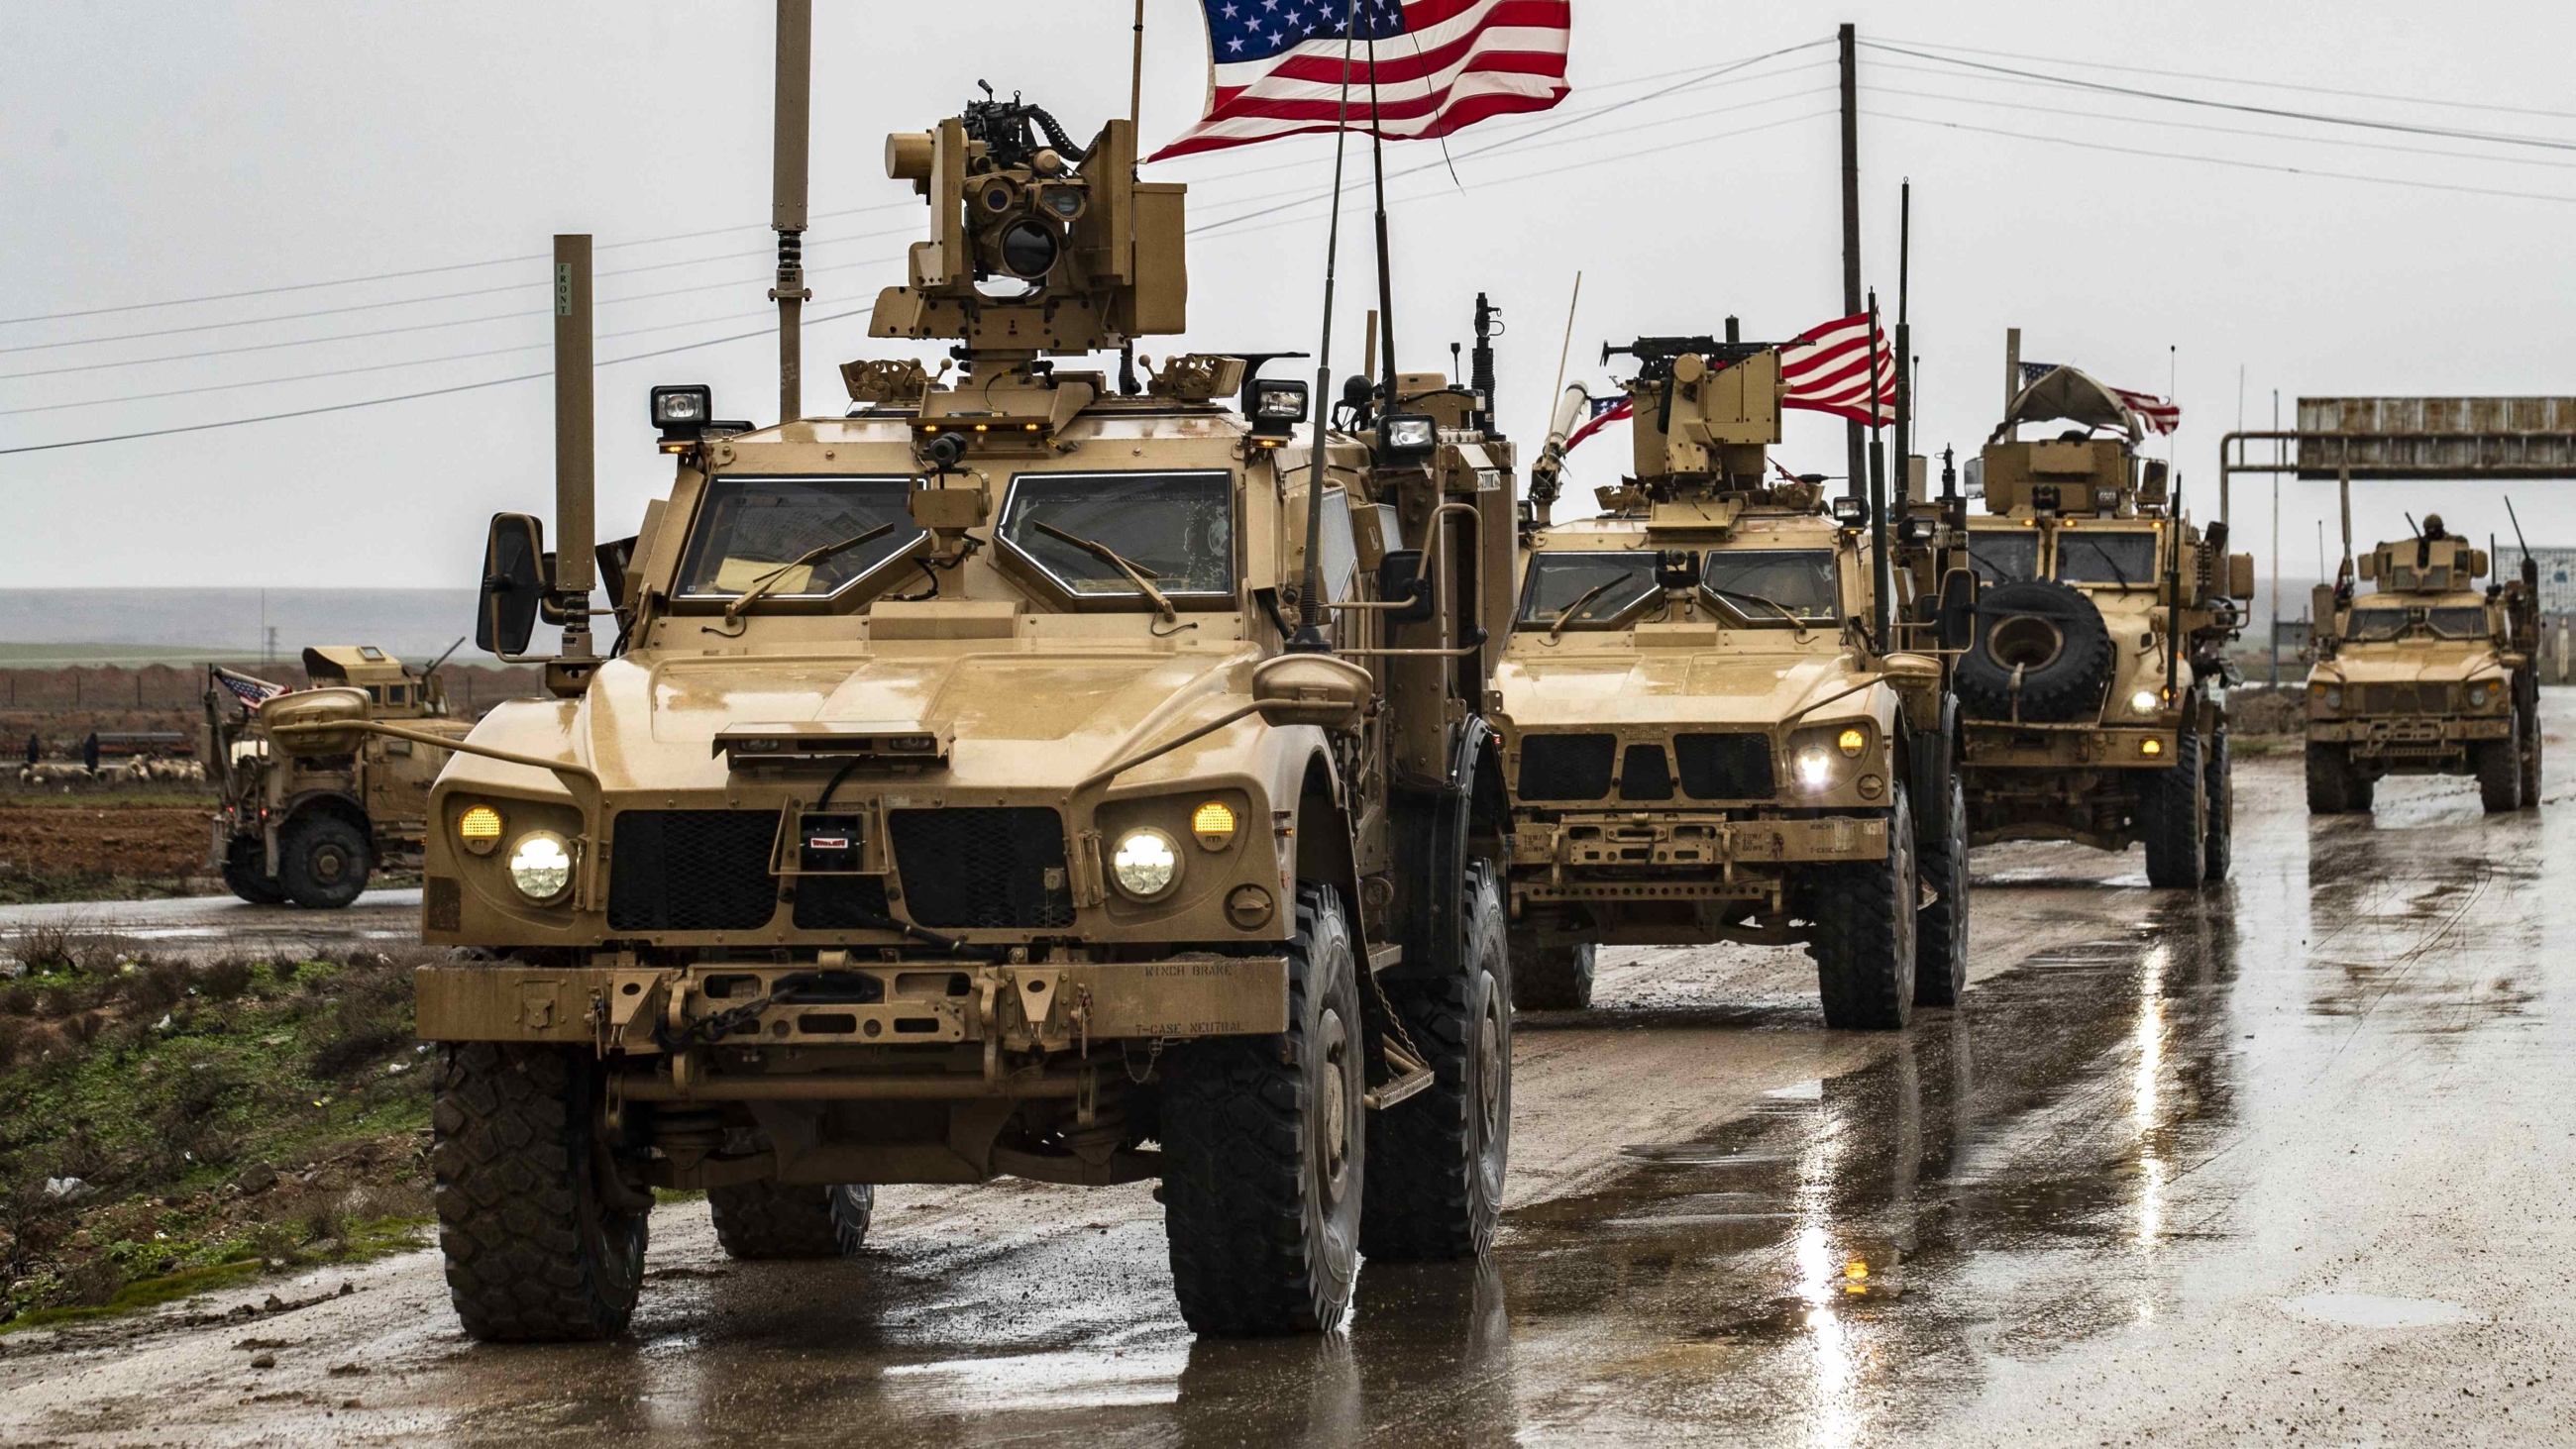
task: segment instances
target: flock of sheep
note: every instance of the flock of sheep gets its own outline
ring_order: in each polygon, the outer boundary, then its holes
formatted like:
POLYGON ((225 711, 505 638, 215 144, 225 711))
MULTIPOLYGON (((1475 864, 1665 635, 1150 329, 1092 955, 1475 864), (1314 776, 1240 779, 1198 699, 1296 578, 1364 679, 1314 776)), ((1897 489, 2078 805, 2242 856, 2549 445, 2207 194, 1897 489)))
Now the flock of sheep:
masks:
POLYGON ((123 762, 104 763, 94 770, 74 761, 40 761, 19 766, 18 781, 22 787, 87 784, 202 783, 208 778, 203 762, 191 759, 139 756, 123 762))

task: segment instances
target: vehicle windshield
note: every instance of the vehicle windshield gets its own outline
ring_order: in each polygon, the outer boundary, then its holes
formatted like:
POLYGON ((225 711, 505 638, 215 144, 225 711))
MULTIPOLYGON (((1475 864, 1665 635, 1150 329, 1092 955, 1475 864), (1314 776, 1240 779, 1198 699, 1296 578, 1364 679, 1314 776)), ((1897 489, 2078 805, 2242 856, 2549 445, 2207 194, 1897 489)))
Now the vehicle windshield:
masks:
POLYGON ((2433 633, 2442 638, 2456 640, 2482 639, 2488 637, 2489 629, 2487 610, 2483 605, 2435 606, 2427 611, 2427 623, 2433 633))
POLYGON ((1572 618, 1563 620, 1567 627, 1607 627, 1656 590, 1656 554, 1649 551, 1547 552, 1533 555, 1526 574, 1519 617, 1522 626, 1555 627, 1569 608, 1576 609, 1572 618))
POLYGON ((1730 610, 1752 624, 1786 626, 1793 622, 1782 610, 1800 620, 1833 620, 1838 614, 1837 570, 1831 550, 1711 550, 1703 556, 1701 586, 1730 610))
POLYGON ((2157 536, 2151 532, 2099 532, 2062 528, 2056 534, 2057 576, 2061 582, 2146 586, 2154 581, 2157 536))
POLYGON ((2037 568, 2037 536, 2034 530, 1972 530, 1969 535, 1970 561, 1981 582, 1988 585, 2029 580, 2035 576, 2037 568))
POLYGON ((1022 474, 1013 479, 997 534, 1009 549, 1046 574, 1054 584, 1075 597, 1144 597, 1128 574, 1098 550, 1107 550, 1145 574, 1159 592, 1173 599, 1218 596, 1230 601, 1235 595, 1231 474, 1221 471, 1181 473, 1022 474))
POLYGON ((2405 633, 2408 611, 2403 607, 2385 607, 2358 606, 2351 611, 2347 637, 2354 642, 2388 642, 2399 638, 2405 633))
POLYGON ((679 596, 687 598, 733 598, 801 556, 888 524, 891 531, 867 543, 785 571, 764 593, 765 598, 828 598, 909 550, 923 532, 909 517, 907 500, 914 480, 903 477, 837 478, 719 478, 710 481, 680 571, 679 596))

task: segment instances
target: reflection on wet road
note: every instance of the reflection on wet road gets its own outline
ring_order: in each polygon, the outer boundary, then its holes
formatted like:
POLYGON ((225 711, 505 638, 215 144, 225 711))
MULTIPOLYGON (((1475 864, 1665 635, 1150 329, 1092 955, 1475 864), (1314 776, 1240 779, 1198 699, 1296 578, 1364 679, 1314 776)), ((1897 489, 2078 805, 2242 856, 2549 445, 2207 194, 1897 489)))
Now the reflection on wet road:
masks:
POLYGON ((625 1344, 526 1350, 474 1347, 457 1336, 427 1257, 367 1269, 359 1293, 285 1323, 278 1371, 255 1376, 222 1346, 176 1334, 118 1349, 0 1359, 0 1438, 304 1441, 1255 1445, 1715 1442, 1769 1445, 2565 1441, 2576 1360, 2559 1268, 2576 1248, 2564 1183, 2576 1161, 2575 980, 2568 807, 2488 820, 2464 781, 2389 782, 2376 819, 2308 819, 2293 754, 2240 761, 2238 880, 2200 897, 2145 889, 2136 858, 2025 844, 1979 853, 1978 977, 1963 1012, 1929 1012, 1900 1037, 1833 1035, 1816 1027, 1807 965, 1793 953, 1627 953, 1604 970, 1601 1011, 1524 1022, 1514 1200, 1492 1262, 1457 1268, 1368 1267, 1348 1331, 1319 1340, 1194 1342, 1170 1308, 1157 1210, 1142 1189, 1092 1193, 1022 1184, 887 1191, 869 1253, 825 1268, 725 1263, 696 1209, 661 1212, 646 1305, 625 1344), (372 1367, 353 1406, 327 1367, 347 1360, 372 1367))

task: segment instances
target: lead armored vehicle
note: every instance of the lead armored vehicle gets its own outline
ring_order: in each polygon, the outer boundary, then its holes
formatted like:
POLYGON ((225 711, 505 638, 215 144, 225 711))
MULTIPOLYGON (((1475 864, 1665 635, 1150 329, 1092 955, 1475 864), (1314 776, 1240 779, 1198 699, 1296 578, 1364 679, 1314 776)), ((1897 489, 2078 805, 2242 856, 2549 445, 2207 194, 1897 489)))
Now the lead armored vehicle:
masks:
MULTIPOLYGON (((1603 516, 1549 525, 1555 448, 1534 471, 1534 514, 1513 628, 1495 683, 1512 803, 1509 882, 1516 1000, 1525 1007, 1587 1004, 1600 944, 1804 943, 1816 960, 1826 1022, 1835 1028, 1899 1028, 1917 1004, 1952 1005, 1965 985, 1968 908, 1963 803, 1950 757, 1955 710, 1937 654, 1903 649, 1914 610, 1880 606, 1916 577, 1910 561, 1885 587, 1873 577, 1877 557, 1930 550, 1939 510, 1907 511, 1892 534, 1856 496, 1825 502, 1820 482, 1776 475, 1767 450, 1781 440, 1778 350, 1729 338, 1650 338, 1633 343, 1634 477, 1602 492, 1603 516)), ((1555 436, 1576 416, 1572 389, 1555 436)))
MULTIPOLYGON (((677 474, 636 537, 605 546, 617 641, 598 658, 574 642, 587 596, 587 490, 564 483, 553 564, 531 517, 495 519, 484 588, 492 647, 515 657, 540 613, 568 626, 551 699, 504 703, 483 720, 433 794, 423 936, 473 958, 420 973, 419 1030, 442 1044, 434 1159, 449 1284, 467 1331, 482 1338, 563 1339, 615 1333, 636 1303, 651 1188, 706 1188, 720 1241, 738 1257, 832 1256, 864 1239, 877 1185, 1021 1178, 1098 1186, 1159 1178, 1181 1311, 1204 1334, 1327 1330, 1343 1320, 1360 1260, 1473 1258, 1491 1241, 1507 1159, 1511 1009, 1498 867, 1505 799, 1481 703, 1511 578, 1511 447, 1486 431, 1481 402, 1426 374, 1354 390, 1329 433, 1307 428, 1308 384, 1259 376, 1253 356, 1174 356, 1131 393, 1078 359, 1184 327, 1183 188, 1135 182, 1132 125, 1115 120, 1080 147, 1038 108, 993 100, 887 145, 888 172, 927 199, 931 232, 873 313, 876 337, 956 340, 962 375, 934 378, 910 358, 848 365, 852 412, 761 427, 718 422, 706 388, 655 388, 652 413, 677 474)), ((328 692, 299 698, 307 751, 375 726, 328 692)), ((586 330, 587 248, 566 243, 565 310, 586 330)))
POLYGON ((1968 522, 1969 553, 1981 581, 1970 644, 1956 666, 1970 835, 1975 844, 2018 839, 2070 840, 2116 852, 2143 841, 2149 881, 2157 887, 2195 887, 2227 876, 2233 835, 2225 690, 2233 671, 2222 651, 2242 626, 2237 605, 2252 590, 2252 558, 2227 553, 2223 522, 2202 533, 2182 511, 2165 463, 2136 453, 2143 427, 2116 394, 2074 368, 2061 366, 2023 388, 1972 466, 1982 485, 1987 513, 1968 522), (2022 440, 2020 429, 2055 425, 2053 436, 2022 440))
POLYGON ((2490 573, 2489 553, 2448 532, 2439 514, 2427 514, 2418 537, 2383 543, 2342 568, 2337 584, 2316 590, 2316 659, 2307 681, 2306 776, 2309 809, 2316 814, 2369 811, 2378 779, 2394 774, 2474 775, 2487 813, 2502 813, 2540 804, 2541 737, 2534 658, 2539 634, 2536 565, 2526 564, 2525 578, 2480 590, 2475 582, 2490 573), (2375 591, 2356 594, 2354 572, 2375 591))
MULTIPOLYGON (((449 754, 442 744, 408 738, 366 738, 344 752, 315 755, 273 751, 260 711, 222 683, 211 665, 204 700, 208 768, 221 800, 212 822, 209 866, 241 900, 337 909, 353 902, 376 871, 418 870, 422 863, 430 789, 449 754)), ((451 721, 437 663, 423 669, 408 665, 374 645, 306 647, 301 660, 314 687, 352 689, 364 698, 369 718, 400 723, 443 741, 467 733, 464 722, 451 721)))

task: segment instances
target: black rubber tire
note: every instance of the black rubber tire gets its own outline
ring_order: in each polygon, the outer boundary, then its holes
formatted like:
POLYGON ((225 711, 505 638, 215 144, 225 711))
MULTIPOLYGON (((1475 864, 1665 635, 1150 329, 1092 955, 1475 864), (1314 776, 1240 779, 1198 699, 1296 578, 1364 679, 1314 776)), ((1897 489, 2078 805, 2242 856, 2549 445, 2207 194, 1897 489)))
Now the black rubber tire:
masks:
POLYGON ((2202 768, 2203 740, 2188 724, 2176 737, 2175 758, 2164 769, 2139 772, 2136 828, 2145 846, 2149 885, 2161 889, 2196 889, 2203 883, 2205 867, 2207 800, 2202 768))
POLYGON ((2508 734, 2502 739, 2478 741, 2471 746, 2472 763, 2478 781, 2482 807, 2487 814, 2510 813, 2519 809, 2522 804, 2519 715, 2508 717, 2508 734))
POLYGON ((279 905, 288 899, 285 888, 279 879, 265 874, 265 845, 257 836, 239 836, 229 842, 222 868, 222 877, 229 890, 245 902, 260 905, 279 905))
POLYGON ((2209 757, 2204 763, 2204 787, 2207 798, 2204 846, 2204 884, 2217 884, 2226 881, 2232 867, 2233 801, 2232 760, 2229 732, 2223 725, 2213 733, 2209 757))
POLYGON ((1196 1333, 1221 1337, 1258 1337, 1327 1330, 1339 1325, 1350 1304, 1358 1268, 1358 1241, 1367 1159, 1363 1031, 1358 968, 1343 905, 1330 886, 1299 886, 1295 937, 1289 944, 1289 1029, 1283 1036, 1207 1037, 1166 1055, 1159 1131, 1166 1158, 1163 1192, 1174 1288, 1184 1319, 1196 1333))
POLYGON ((873 1186, 859 1184, 823 1186, 761 1181, 710 1188, 708 1198, 718 1242, 729 1257, 739 1260, 807 1260, 849 1256, 861 1250, 873 1216, 873 1186))
POLYGON ((1597 947, 1591 943, 1576 945, 1540 945, 1515 932, 1508 948, 1512 1004, 1516 1010, 1585 1010, 1591 1005, 1597 962, 1597 947))
POLYGON ((2350 812, 2350 775, 2347 751, 2338 745, 2310 743, 2305 748, 2305 780, 2308 809, 2312 815, 2333 815, 2350 812))
POLYGON ((1434 1071, 1434 1085, 1374 1115, 1361 1229, 1361 1251, 1370 1259, 1419 1263, 1476 1259, 1489 1249, 1499 1215, 1508 1161, 1513 977, 1502 896, 1490 863, 1470 862, 1464 882, 1460 970, 1451 976, 1385 979, 1385 993, 1434 1071))
POLYGON ((536 1342, 605 1339, 623 1331, 638 1300, 650 1211, 620 1212, 604 1199, 594 1174, 593 1119, 601 1087, 589 1053, 529 1045, 471 1042, 443 1044, 434 1091, 432 1166, 441 1245, 452 1302, 467 1334, 479 1340, 536 1342))
POLYGON ((1934 891, 1934 899, 1917 912, 1917 956, 1913 1000, 1917 1006, 1948 1007, 1957 1005, 1966 984, 1970 926, 1969 851, 1964 784, 1955 770, 1949 774, 1946 807, 1939 812, 1940 835, 1918 843, 1918 870, 1922 883, 1934 891))
POLYGON ((1901 782, 1896 784, 1888 816, 1889 849, 1884 860, 1828 867, 1818 872, 1808 909, 1815 928, 1809 949, 1816 962, 1826 1027, 1839 1030, 1898 1030, 1909 1022, 1916 994, 1918 871, 1912 811, 1901 782))
POLYGON ((306 908, 333 909, 346 907, 364 891, 372 866, 372 847, 365 831, 333 815, 314 814, 292 821, 281 835, 279 879, 289 899, 306 908))
POLYGON ((1954 684, 1962 706, 1972 714, 1997 720, 2014 716, 2014 662, 1996 652, 1998 630, 2003 630, 2008 654, 2014 637, 2053 633, 2055 649, 2039 661, 2025 661, 2019 685, 2018 717, 2035 722, 2064 722, 2097 710, 2117 655, 2097 605, 2079 589, 2049 580, 2025 580, 1989 587, 1977 599, 1975 638, 1956 666, 1954 684))
POLYGON ((2524 716, 2524 738, 2520 754, 2521 766, 2521 801, 2523 808, 2537 809, 2542 803, 2543 732, 2535 712, 2524 716))

